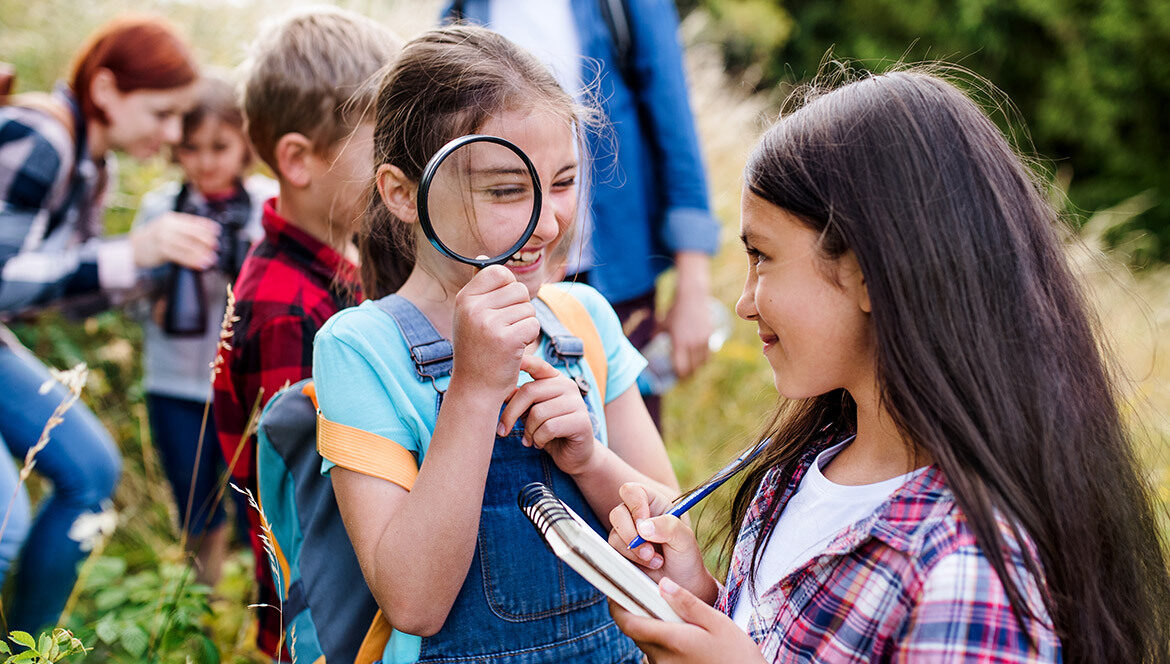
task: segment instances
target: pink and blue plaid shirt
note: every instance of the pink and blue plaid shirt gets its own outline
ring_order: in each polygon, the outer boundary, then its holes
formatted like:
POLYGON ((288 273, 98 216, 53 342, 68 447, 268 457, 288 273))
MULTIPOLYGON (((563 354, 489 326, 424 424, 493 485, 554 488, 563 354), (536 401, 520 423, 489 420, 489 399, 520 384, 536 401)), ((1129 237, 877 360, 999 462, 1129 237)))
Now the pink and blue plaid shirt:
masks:
MULTIPOLYGON (((1025 619, 1022 631, 998 576, 977 545, 973 533, 937 466, 932 466, 903 485, 871 515, 847 528, 832 540, 826 550, 761 593, 759 605, 747 628, 769 662, 1061 662, 1061 645, 1042 602, 1041 587, 1028 572, 1020 548, 1002 519, 999 527, 1009 545, 1009 572, 1016 580, 1034 617, 1025 619)), ((739 533, 725 588, 715 606, 729 616, 742 593, 756 540, 770 529, 823 445, 814 445, 806 452, 787 487, 779 487, 779 467, 766 474, 739 533), (760 523, 760 517, 776 499, 780 502, 769 524, 760 523)), ((1030 540, 1023 547, 1033 550, 1030 540)))

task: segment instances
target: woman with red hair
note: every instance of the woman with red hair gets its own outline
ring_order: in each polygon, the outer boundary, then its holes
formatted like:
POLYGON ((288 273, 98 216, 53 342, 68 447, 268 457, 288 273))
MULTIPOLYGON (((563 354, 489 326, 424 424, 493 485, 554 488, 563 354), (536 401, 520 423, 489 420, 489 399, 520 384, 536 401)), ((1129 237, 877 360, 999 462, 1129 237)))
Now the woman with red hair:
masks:
MULTIPOLYGON (((146 159, 180 138, 180 116, 194 100, 197 70, 188 46, 169 25, 156 18, 136 17, 118 19, 100 28, 77 53, 69 80, 50 93, 18 95, 0 110, 0 315, 33 309, 66 297, 133 288, 141 270, 170 261, 201 270, 215 261, 217 223, 175 214, 127 237, 102 237, 102 214, 113 171, 113 150, 146 159)), ((10 456, 0 454, 0 508, 9 514, 0 539, 0 583, 21 550, 7 628, 33 631, 56 621, 76 580, 76 567, 100 536, 115 524, 110 502, 121 467, 114 443, 94 414, 79 403, 68 410, 36 457, 36 469, 53 482, 54 493, 44 501, 35 522, 30 520, 29 504, 10 456)), ((40 362, 0 326, 0 435, 12 456, 25 457, 66 392, 40 362)))

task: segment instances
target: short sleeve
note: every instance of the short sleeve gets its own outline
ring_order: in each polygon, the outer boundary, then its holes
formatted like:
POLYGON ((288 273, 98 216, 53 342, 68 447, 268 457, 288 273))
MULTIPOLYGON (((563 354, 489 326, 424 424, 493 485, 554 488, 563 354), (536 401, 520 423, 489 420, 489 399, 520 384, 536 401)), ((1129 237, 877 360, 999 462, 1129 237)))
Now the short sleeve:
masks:
POLYGON ((606 387, 606 399, 607 403, 622 395, 634 384, 646 365, 646 361, 624 335, 619 319, 611 306, 600 293, 591 287, 580 283, 562 284, 566 291, 578 299, 585 307, 593 321, 604 346, 608 365, 606 387))
MULTIPOLYGON (((394 377, 376 369, 366 355, 335 333, 329 323, 316 336, 313 359, 313 377, 321 415, 328 420, 377 435, 401 446, 418 458, 420 443, 407 419, 396 407, 386 381, 393 383, 394 377)), ((339 460, 327 458, 321 472, 327 473, 339 460)), ((362 473, 361 468, 352 469, 362 473)))
POLYGON ((976 547, 964 547, 941 558, 928 572, 921 593, 912 609, 905 637, 899 645, 895 661, 920 663, 965 662, 1028 663, 1061 661, 1061 653, 1058 640, 1043 610, 1038 603, 1038 592, 1033 582, 1022 589, 1042 619, 1030 618, 1024 620, 1026 630, 1022 629, 1013 612, 1003 585, 989 562, 976 547), (1029 636, 1035 645, 1034 649, 1029 643, 1029 636))

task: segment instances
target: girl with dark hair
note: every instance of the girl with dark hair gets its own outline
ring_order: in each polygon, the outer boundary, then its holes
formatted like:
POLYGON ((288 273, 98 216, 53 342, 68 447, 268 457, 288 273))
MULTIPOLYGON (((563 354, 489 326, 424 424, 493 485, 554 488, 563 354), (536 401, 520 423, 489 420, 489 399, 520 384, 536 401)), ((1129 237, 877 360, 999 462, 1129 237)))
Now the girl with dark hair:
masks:
POLYGON ((1059 220, 1039 183, 988 117, 960 89, 929 73, 906 71, 867 78, 815 97, 777 122, 757 144, 746 169, 741 229, 750 269, 736 312, 756 325, 779 392, 788 399, 764 434, 772 441, 749 469, 733 503, 728 581, 720 586, 704 567, 692 532, 676 518, 663 514, 669 501, 650 488, 627 484, 612 517, 611 542, 652 575, 687 626, 641 619, 613 606, 616 621, 656 662, 973 661, 1170 662, 1170 592, 1166 546, 1158 533, 1152 500, 1119 415, 1114 388, 1095 337, 1094 318, 1062 253, 1059 220), (631 552, 624 545, 638 533, 649 542, 631 552))
MULTIPOLYGON (((204 219, 172 219, 126 237, 102 238, 104 198, 110 184, 114 149, 145 159, 179 138, 179 117, 192 101, 197 71, 188 47, 170 26, 155 18, 122 18, 101 27, 77 54, 69 81, 50 94, 17 95, 0 113, 0 314, 32 310, 66 297, 134 287, 139 270, 171 261, 199 269, 215 261, 218 225, 204 219)), ((8 628, 32 631, 56 620, 76 580, 77 565, 115 520, 109 504, 121 468, 116 448, 97 418, 81 404, 74 404, 52 432, 52 440, 36 455, 36 469, 53 482, 53 493, 45 500, 35 522, 30 523, 29 502, 8 454, 0 465, 0 506, 11 513, 0 539, 0 582, 23 547, 10 608, 6 613, 8 628)), ((23 457, 36 442, 50 415, 66 395, 43 365, 0 327, 0 435, 12 456, 23 457)))

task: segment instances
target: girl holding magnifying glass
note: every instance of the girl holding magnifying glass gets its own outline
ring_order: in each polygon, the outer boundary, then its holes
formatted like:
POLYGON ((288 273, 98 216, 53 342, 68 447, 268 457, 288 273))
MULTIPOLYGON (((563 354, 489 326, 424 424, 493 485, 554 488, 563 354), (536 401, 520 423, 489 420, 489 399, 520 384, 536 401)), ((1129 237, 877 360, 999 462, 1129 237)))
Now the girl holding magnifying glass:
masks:
POLYGON ((362 290, 371 300, 333 316, 316 337, 313 375, 323 418, 366 433, 367 447, 323 449, 339 508, 370 589, 394 631, 382 657, 385 663, 457 659, 517 662, 641 662, 642 654, 611 623, 603 595, 557 562, 516 507, 517 490, 531 480, 544 481, 598 529, 609 528, 604 515, 621 502, 616 488, 635 477, 672 494, 677 485, 659 436, 634 384, 645 363, 624 337, 613 310, 597 292, 581 284, 547 285, 559 277, 580 204, 581 147, 578 129, 588 117, 535 59, 497 34, 477 28, 450 27, 425 34, 408 44, 382 83, 375 109, 376 180, 361 241, 362 290), (470 192, 431 182, 424 197, 429 209, 457 210, 467 202, 504 214, 513 207, 521 227, 539 209, 531 237, 513 254, 514 227, 506 223, 451 228, 459 214, 429 215, 435 231, 445 238, 466 239, 488 257, 502 253, 506 262, 481 268, 449 259, 423 238, 417 194, 425 163, 447 142, 470 133, 502 137, 529 156, 536 176, 469 155, 453 163, 473 181, 470 192), (605 371, 572 354, 572 337, 536 296, 551 287, 586 311, 605 350, 605 371), (408 473, 394 466, 394 458, 408 459, 408 473), (539 179, 539 197, 523 195, 539 179))

